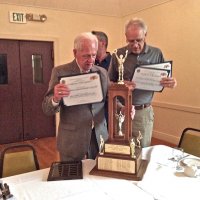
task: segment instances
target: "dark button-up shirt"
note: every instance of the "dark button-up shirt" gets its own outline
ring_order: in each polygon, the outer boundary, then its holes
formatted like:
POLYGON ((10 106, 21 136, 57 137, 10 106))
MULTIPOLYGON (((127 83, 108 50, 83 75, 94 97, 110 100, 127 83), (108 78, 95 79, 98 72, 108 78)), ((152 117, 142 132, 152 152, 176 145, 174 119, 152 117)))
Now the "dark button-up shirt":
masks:
POLYGON ((96 59, 95 61, 95 65, 100 66, 106 69, 107 70, 108 70, 110 63, 111 59, 111 55, 108 51, 107 53, 106 51, 107 55, 100 63, 99 60, 96 59))

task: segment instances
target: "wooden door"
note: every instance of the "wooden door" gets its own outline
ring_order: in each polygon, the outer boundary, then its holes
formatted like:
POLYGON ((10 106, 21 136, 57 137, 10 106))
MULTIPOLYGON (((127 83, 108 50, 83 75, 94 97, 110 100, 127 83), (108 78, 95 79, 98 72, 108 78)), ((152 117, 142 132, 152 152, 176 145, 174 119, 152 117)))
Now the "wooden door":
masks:
POLYGON ((42 102, 44 95, 47 90, 51 72, 53 65, 52 51, 53 51, 53 42, 26 41, 4 40, 0 40, 0 55, 7 55, 3 57, 7 64, 7 84, 0 84, 0 106, 2 111, 0 113, 0 143, 8 143, 44 137, 55 136, 55 117, 48 117, 43 114, 42 109, 42 102))
POLYGON ((22 108, 21 83, 20 81, 21 77, 20 73, 19 46, 17 42, 10 41, 0 40, 0 78, 0 131, 0 144, 19 141, 23 139, 23 125, 22 108))

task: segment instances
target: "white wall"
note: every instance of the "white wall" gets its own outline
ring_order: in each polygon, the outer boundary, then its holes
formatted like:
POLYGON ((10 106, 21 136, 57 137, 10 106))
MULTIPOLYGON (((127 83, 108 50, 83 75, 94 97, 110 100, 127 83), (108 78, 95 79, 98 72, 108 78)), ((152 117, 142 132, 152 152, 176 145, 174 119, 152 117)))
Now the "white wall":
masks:
POLYGON ((49 40, 55 42, 55 65, 63 64, 70 61, 73 59, 73 55, 72 51, 74 38, 80 33, 95 30, 101 30, 105 31, 110 39, 108 49, 112 51, 114 49, 120 45, 122 41, 120 40, 122 31, 121 30, 121 19, 115 17, 111 17, 79 13, 64 11, 53 10, 37 8, 29 7, 18 6, 12 5, 0 4, 1 8, 0 17, 0 22, 1 26, 0 33, 0 38, 17 39, 40 40, 49 40), (27 22, 27 24, 18 24, 9 22, 9 11, 15 11, 29 13, 39 14, 43 14, 47 15, 47 21, 43 23, 37 22, 27 22))
POLYGON ((173 76, 178 80, 178 85, 174 90, 166 89, 161 93, 157 93, 154 97, 155 122, 154 131, 154 136, 177 144, 182 130, 187 127, 192 127, 200 129, 200 83, 199 79, 200 69, 200 26, 198 25, 200 20, 200 0, 174 0, 152 8, 144 10, 135 14, 124 17, 124 24, 129 18, 136 17, 140 17, 144 19, 148 26, 147 42, 152 45, 161 48, 164 54, 166 60, 173 60, 173 76))

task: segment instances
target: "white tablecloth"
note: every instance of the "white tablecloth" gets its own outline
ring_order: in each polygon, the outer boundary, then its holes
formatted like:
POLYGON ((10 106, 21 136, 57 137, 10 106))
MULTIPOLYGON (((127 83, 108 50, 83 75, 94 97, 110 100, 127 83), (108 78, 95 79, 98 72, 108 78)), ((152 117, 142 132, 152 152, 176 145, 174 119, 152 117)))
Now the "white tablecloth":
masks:
POLYGON ((99 200, 109 200, 138 199, 151 200, 155 199, 162 200, 184 200, 188 199, 195 200, 199 200, 200 196, 199 192, 200 188, 200 178, 193 178, 185 176, 183 172, 176 173, 173 167, 173 162, 167 159, 172 156, 172 148, 162 145, 158 145, 142 149, 142 158, 149 160, 149 163, 146 171, 141 181, 131 181, 98 176, 88 175, 95 165, 95 160, 87 160, 83 161, 83 179, 79 180, 51 181, 47 183, 47 180, 49 169, 45 169, 2 179, 4 183, 7 183, 10 187, 11 193, 15 196, 17 200, 65 200, 63 199, 72 200, 88 200, 92 199, 99 200))
POLYGON ((45 169, 37 171, 15 176, 4 178, 3 182, 8 184, 10 187, 11 193, 15 196, 17 200, 65 200, 63 199, 72 200, 88 200, 92 199, 99 200, 117 200, 126 198, 132 198, 148 200, 153 200, 153 197, 142 190, 135 185, 132 181, 96 176, 89 175, 90 170, 94 167, 96 161, 92 160, 84 160, 83 163, 83 174, 84 178, 80 180, 51 181, 47 182, 48 172, 49 174, 49 169, 45 169))
POLYGON ((161 145, 145 148, 143 150, 143 157, 150 161, 147 169, 141 182, 136 182, 138 186, 149 194, 151 194, 155 199, 164 200, 200 200, 200 195, 199 193, 200 189, 200 178, 194 178, 185 176, 184 171, 176 172, 173 161, 170 161, 169 158, 172 157, 172 153, 173 149, 167 146, 161 145))

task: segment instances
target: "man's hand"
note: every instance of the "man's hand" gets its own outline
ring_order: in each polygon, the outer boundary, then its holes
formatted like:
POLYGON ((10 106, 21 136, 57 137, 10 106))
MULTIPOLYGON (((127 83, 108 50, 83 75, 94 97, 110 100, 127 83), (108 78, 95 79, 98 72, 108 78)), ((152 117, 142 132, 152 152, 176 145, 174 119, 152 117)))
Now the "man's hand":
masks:
POLYGON ((129 88, 132 90, 134 90, 134 89, 136 85, 133 81, 124 81, 124 84, 129 88))
POLYGON ((177 86, 177 82, 175 78, 171 77, 172 78, 169 77, 165 77, 167 78, 162 78, 162 81, 161 79, 160 84, 164 87, 171 88, 175 88, 177 86))
POLYGON ((62 83, 55 85, 54 90, 54 92, 53 101, 57 103, 60 102, 61 98, 67 96, 69 96, 70 92, 70 91, 66 84, 60 84, 62 83))
POLYGON ((132 105, 131 112, 131 118, 133 121, 135 114, 135 107, 136 106, 132 105))

